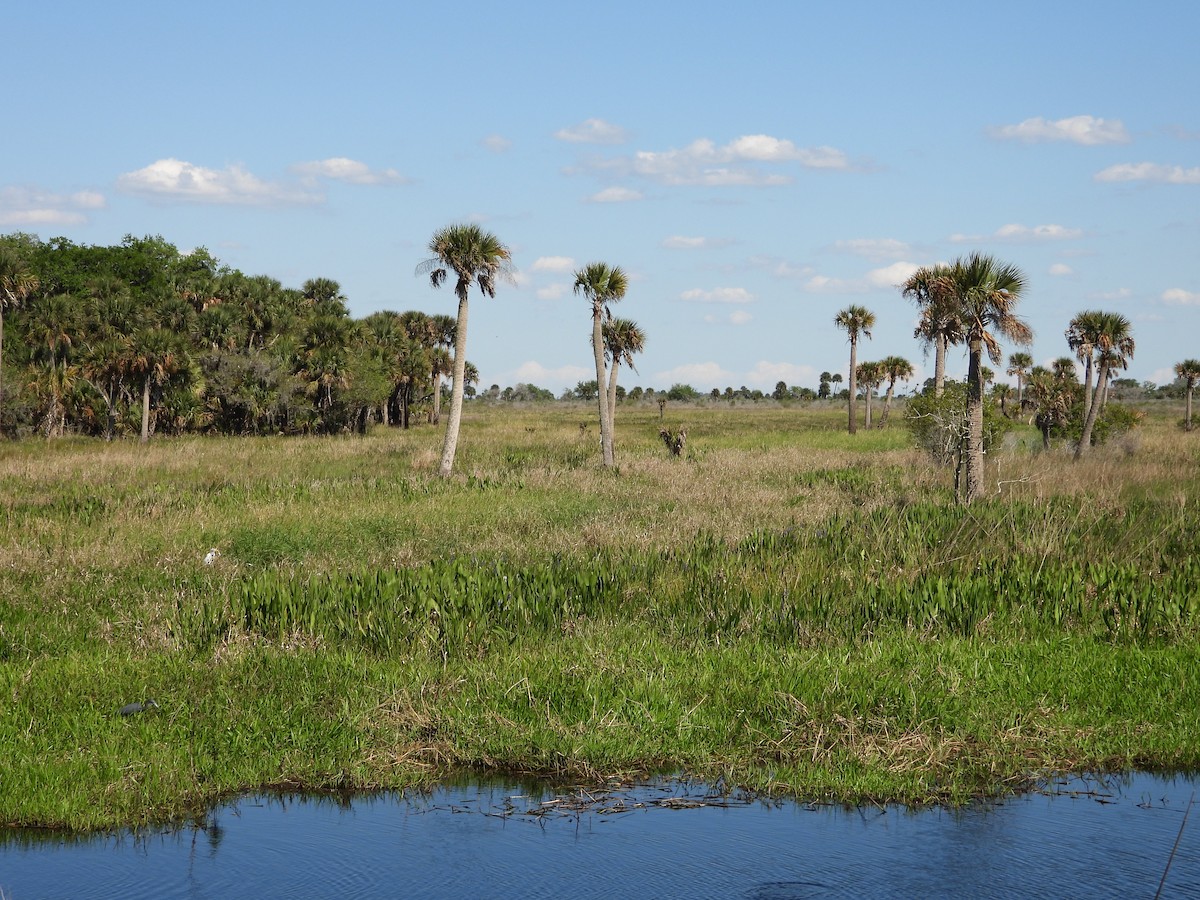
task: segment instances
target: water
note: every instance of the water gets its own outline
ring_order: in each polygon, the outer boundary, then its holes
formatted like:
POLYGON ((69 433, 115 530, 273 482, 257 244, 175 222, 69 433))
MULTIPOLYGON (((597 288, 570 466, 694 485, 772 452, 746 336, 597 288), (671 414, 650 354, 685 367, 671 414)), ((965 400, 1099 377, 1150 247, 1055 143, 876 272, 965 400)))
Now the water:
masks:
MULTIPOLYGON (((512 785, 447 787, 422 797, 385 794, 345 797, 250 796, 214 809, 204 826, 77 839, 55 834, 16 831, 0 838, 0 889, 5 900, 44 898, 412 897, 449 898, 733 897, 760 900, 815 897, 1154 897, 1200 777, 1135 777, 1058 782, 1037 793, 964 810, 812 806, 709 798, 702 786, 674 783, 591 797, 512 785)), ((1163 897, 1200 897, 1200 810, 1192 810, 1168 874, 1163 897)))

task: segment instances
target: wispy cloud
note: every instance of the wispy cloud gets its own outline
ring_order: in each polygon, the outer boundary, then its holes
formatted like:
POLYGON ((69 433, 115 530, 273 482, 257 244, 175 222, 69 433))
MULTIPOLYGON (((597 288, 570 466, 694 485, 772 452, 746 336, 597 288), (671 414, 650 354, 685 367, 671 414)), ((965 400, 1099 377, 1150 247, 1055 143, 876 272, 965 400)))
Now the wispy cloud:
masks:
POLYGON ((752 294, 742 287, 722 287, 710 290, 692 289, 683 292, 679 295, 680 299, 690 302, 736 304, 745 304, 753 302, 754 298, 752 294))
POLYGON ((768 166, 795 164, 811 169, 845 170, 853 167, 844 152, 830 146, 800 147, 790 141, 760 134, 743 136, 721 146, 706 138, 699 139, 683 148, 663 151, 638 151, 633 156, 594 160, 587 164, 591 168, 628 177, 639 177, 669 185, 732 186, 746 185, 755 186, 789 184, 793 179, 791 175, 769 170, 768 166))
POLYGON ((1173 288, 1164 291, 1161 296, 1163 302, 1170 305, 1185 305, 1189 306, 1200 305, 1200 292, 1193 292, 1178 288, 1173 288))
POLYGON ((173 158, 159 160, 141 169, 121 175, 117 180, 117 188, 123 192, 155 199, 224 205, 277 206, 318 204, 324 200, 323 194, 301 185, 266 181, 257 177, 238 164, 219 170, 211 169, 173 158))
POLYGON ((1017 124, 995 127, 988 130, 993 138, 1001 140, 1017 140, 1029 143, 1064 141, 1084 145, 1120 144, 1129 143, 1131 138, 1123 123, 1119 120, 1108 120, 1087 115, 1081 115, 1051 121, 1041 117, 1029 118, 1017 124))
POLYGON ((601 144, 608 145, 622 144, 628 141, 628 134, 623 128, 598 118, 589 118, 580 123, 555 132, 554 137, 560 140, 573 143, 601 144))
POLYGON ((872 260, 895 259, 900 260, 911 253, 911 246, 900 240, 888 238, 862 239, 841 240, 834 243, 833 249, 838 252, 851 254, 872 260))
POLYGON ((643 194, 636 190, 620 187, 608 187, 588 197, 588 202, 599 203, 608 203, 631 202, 643 199, 643 194))
POLYGON ((1087 299, 1105 302, 1114 302, 1129 299, 1133 294, 1131 289, 1123 287, 1115 290, 1089 293, 1087 299))
POLYGON ((62 194, 31 187, 12 187, 0 188, 0 227, 67 226, 85 224, 88 220, 88 213, 106 207, 106 199, 101 193, 94 191, 80 191, 68 194, 62 194))
POLYGON ((888 266, 871 270, 862 277, 847 279, 814 274, 803 283, 802 289, 811 293, 844 294, 853 293, 862 293, 880 290, 890 290, 898 287, 918 268, 917 264, 906 261, 898 261, 888 266))
POLYGON ((545 256, 537 258, 531 267, 531 271, 562 272, 572 271, 576 266, 576 262, 574 258, 563 256, 545 256))
MULTIPOLYGON (((569 365, 556 368, 549 368, 536 361, 525 361, 514 371, 515 381, 540 385, 547 383, 560 384, 569 384, 585 379, 589 373, 588 369, 581 366, 569 365)), ((591 373, 593 380, 596 374, 592 369, 591 373)))
POLYGON ((661 246, 667 249, 682 249, 686 250, 697 249, 711 249, 728 246, 734 242, 728 239, 703 237, 692 237, 676 235, 666 238, 661 242, 661 246))
POLYGON ((753 320, 753 315, 746 310, 740 308, 734 310, 727 315, 705 315, 703 321, 708 324, 721 325, 731 325, 736 327, 745 325, 753 320))
POLYGON ((361 185, 378 185, 407 183, 407 179, 393 168, 373 169, 362 162, 343 157, 336 157, 323 160, 298 163, 290 167, 291 171, 300 177, 307 186, 314 186, 319 178, 361 185))
POLYGON ((970 243, 984 241, 994 241, 1020 243, 1077 239, 1083 236, 1082 230, 1055 224, 1028 226, 1021 224, 1006 224, 990 235, 978 235, 956 234, 950 236, 949 241, 956 243, 970 243))
POLYGON ((511 140, 499 134, 493 134, 484 138, 481 142, 482 146, 494 153, 499 154, 507 152, 512 146, 511 140))
POLYGON ((1055 277, 1063 277, 1073 275, 1075 271, 1069 266, 1062 263, 1056 263, 1051 265, 1048 271, 1048 274, 1055 277))
POLYGON ((570 289, 568 285, 564 283, 555 283, 538 288, 535 292, 535 296, 539 299, 544 300, 556 300, 565 296, 570 289))
POLYGON ((1102 182, 1122 182, 1141 181, 1174 184, 1200 184, 1200 167, 1185 168, 1181 166, 1164 165, 1150 162, 1117 164, 1104 169, 1094 175, 1094 180, 1102 182))

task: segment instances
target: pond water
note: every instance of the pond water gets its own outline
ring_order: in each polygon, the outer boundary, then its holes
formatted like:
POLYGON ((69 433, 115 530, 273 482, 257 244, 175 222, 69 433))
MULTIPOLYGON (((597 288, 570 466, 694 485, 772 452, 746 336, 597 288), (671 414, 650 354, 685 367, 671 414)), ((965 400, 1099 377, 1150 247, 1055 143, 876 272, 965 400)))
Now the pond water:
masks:
POLYGON ((817 897, 1154 897, 1166 872, 1162 897, 1200 897, 1200 810, 1187 817, 1200 777, 1140 775, 1060 781, 1023 796, 960 810, 830 806, 766 802, 719 794, 694 783, 666 782, 613 792, 586 793, 512 784, 447 786, 425 795, 247 796, 215 808, 202 826, 78 838, 45 832, 15 831, 0 835, 0 895, 7 900, 44 898, 414 897, 447 898, 733 897, 760 900, 817 897))

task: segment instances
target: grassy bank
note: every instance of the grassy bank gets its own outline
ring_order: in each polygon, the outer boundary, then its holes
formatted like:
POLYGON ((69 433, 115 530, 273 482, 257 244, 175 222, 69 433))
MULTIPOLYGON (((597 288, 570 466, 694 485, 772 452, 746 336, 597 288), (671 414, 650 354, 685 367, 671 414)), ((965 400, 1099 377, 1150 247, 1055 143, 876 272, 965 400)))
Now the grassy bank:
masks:
POLYGON ((0 721, 0 822, 93 829, 187 814, 223 793, 274 784, 317 787, 400 786, 429 781, 461 767, 583 777, 614 773, 683 772, 811 797, 954 801, 1018 787, 1047 770, 1199 767, 1200 565, 1192 558, 1200 517, 1200 443, 1152 415, 1140 435, 1081 463, 1033 451, 1041 436, 1023 433, 991 462, 995 498, 966 510, 952 504, 949 476, 912 452, 902 427, 845 436, 840 409, 667 407, 665 425, 688 427, 688 455, 669 459, 658 438, 658 409, 629 410, 618 416, 618 474, 600 470, 591 410, 558 406, 475 410, 465 419, 459 478, 434 477, 440 433, 431 427, 345 439, 191 439, 139 445, 65 441, 0 445, 0 692, 8 709, 0 721), (151 696, 162 709, 124 719, 117 708, 151 696), (221 550, 215 566, 200 562, 210 546, 221 550))

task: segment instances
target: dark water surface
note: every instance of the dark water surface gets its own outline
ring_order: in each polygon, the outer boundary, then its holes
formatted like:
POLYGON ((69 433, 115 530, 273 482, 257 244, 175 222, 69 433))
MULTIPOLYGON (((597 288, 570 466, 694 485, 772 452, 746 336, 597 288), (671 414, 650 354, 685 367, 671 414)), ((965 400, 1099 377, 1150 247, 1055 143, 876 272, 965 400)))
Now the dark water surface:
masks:
MULTIPOLYGON (((204 826, 82 838, 27 831, 0 835, 0 895, 6 900, 42 898, 495 897, 728 897, 770 900, 810 897, 1154 897, 1200 778, 1141 776, 1056 782, 1040 792, 964 810, 812 806, 719 798, 696 784, 664 783, 606 795, 492 784, 444 788, 427 795, 248 796, 214 809, 204 826)), ((1200 897, 1200 811, 1192 811, 1169 870, 1162 897, 1200 897)))

